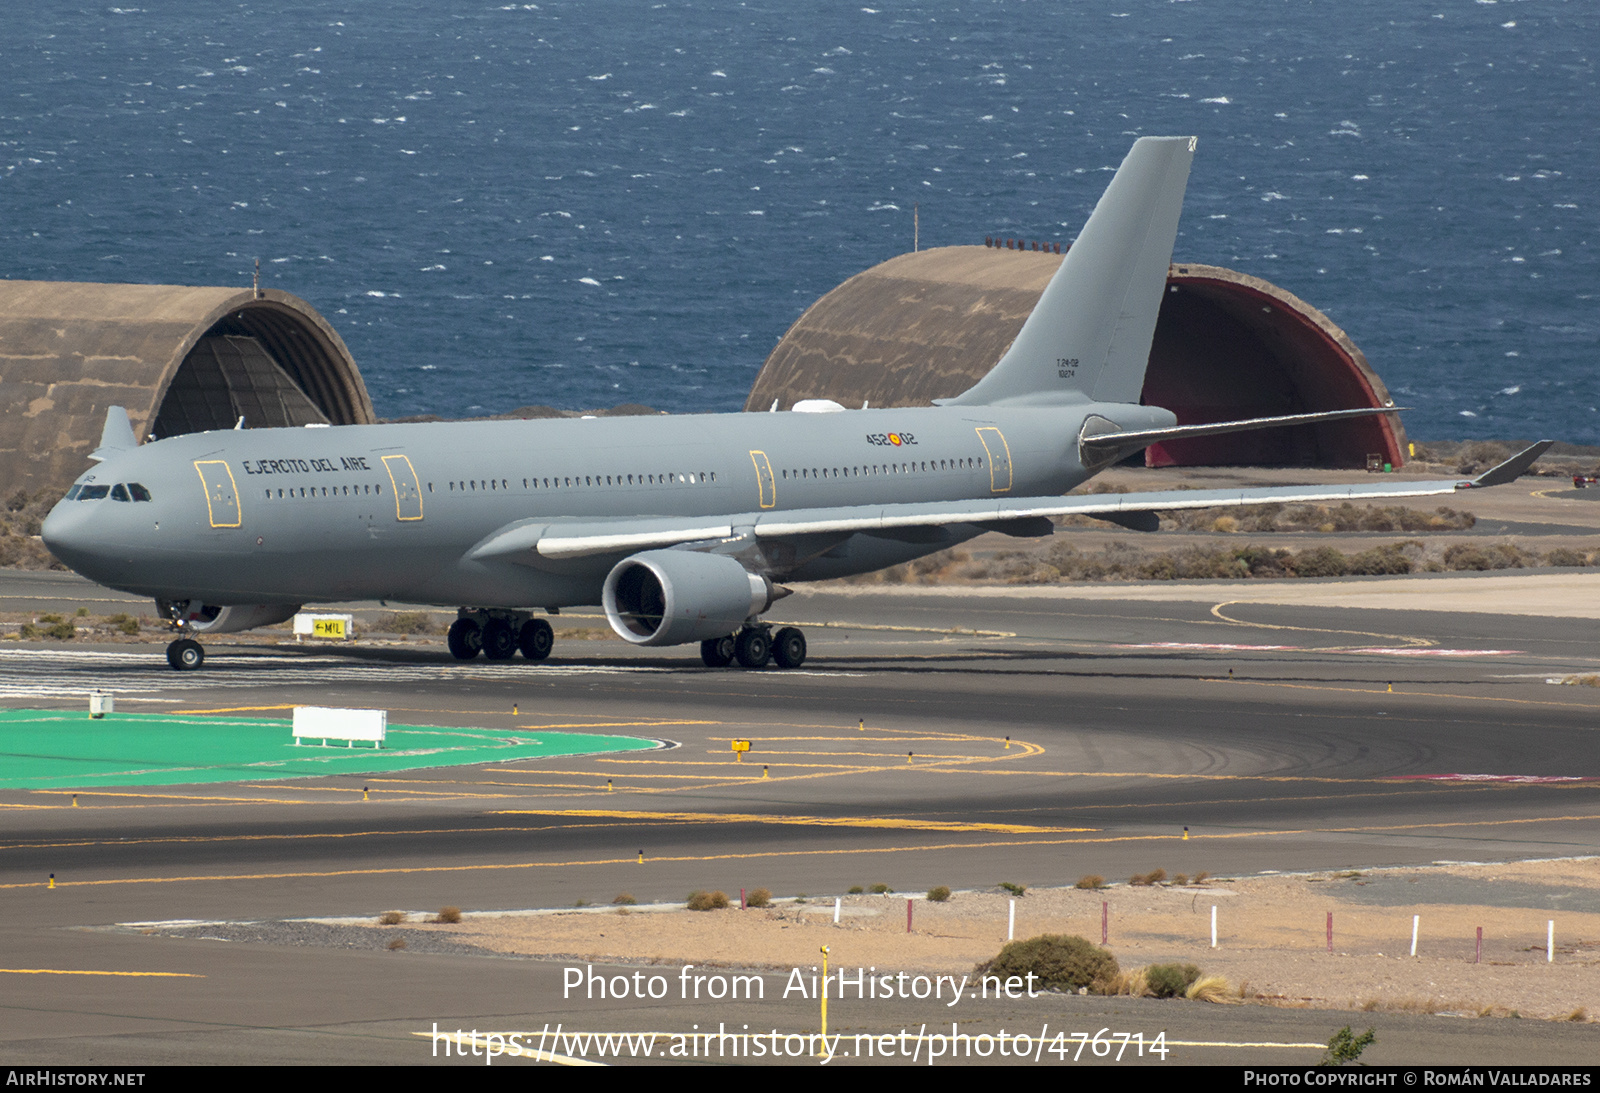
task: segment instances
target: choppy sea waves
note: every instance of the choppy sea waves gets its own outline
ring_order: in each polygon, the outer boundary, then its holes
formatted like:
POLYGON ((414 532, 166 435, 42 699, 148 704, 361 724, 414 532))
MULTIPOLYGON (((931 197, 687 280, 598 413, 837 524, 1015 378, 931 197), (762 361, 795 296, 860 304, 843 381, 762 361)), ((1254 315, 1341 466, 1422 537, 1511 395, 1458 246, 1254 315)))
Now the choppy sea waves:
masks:
POLYGON ((988 233, 1069 242, 1135 136, 1195 133, 1201 138, 1176 257, 1228 266, 1272 280, 1328 312, 1360 345, 1405 405, 1414 437, 1600 437, 1596 243, 1600 116, 1594 61, 1600 10, 1579 0, 1455 0, 1406 6, 1363 0, 1237 6, 1209 0, 1082 4, 979 0, 870 6, 713 3, 637 5, 603 0, 477 5, 396 0, 375 4, 27 6, 8 13, 0 151, 0 277, 245 285, 259 257, 265 283, 304 296, 335 323, 361 365, 380 415, 479 414, 537 402, 578 409, 636 401, 676 411, 737 409, 768 351, 807 304, 852 274, 911 247, 915 206, 923 247, 980 242, 988 233))

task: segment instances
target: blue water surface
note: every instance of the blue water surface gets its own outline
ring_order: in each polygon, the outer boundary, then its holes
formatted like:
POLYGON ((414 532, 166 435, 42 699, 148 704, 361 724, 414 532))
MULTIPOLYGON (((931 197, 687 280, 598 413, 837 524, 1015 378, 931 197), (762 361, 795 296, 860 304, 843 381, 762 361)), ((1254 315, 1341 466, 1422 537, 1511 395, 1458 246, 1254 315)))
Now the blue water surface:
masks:
POLYGON ((533 402, 577 409, 637 401, 677 412, 738 409, 769 350, 808 304, 849 276, 911 247, 916 205, 922 246, 980 243, 989 233, 1070 242, 1134 137, 1194 133, 1200 140, 1176 257, 1262 275, 1320 307, 1353 336, 1405 406, 1415 438, 1534 437, 1600 442, 1596 249, 1599 8, 1581 0, 1453 0, 1404 5, 1366 0, 1024 2, 1007 0, 858 4, 548 2, 510 5, 393 0, 387 3, 20 5, 6 9, 0 159, 0 277, 247 285, 257 257, 265 284, 301 295, 331 319, 353 351, 381 415, 490 413, 533 402))

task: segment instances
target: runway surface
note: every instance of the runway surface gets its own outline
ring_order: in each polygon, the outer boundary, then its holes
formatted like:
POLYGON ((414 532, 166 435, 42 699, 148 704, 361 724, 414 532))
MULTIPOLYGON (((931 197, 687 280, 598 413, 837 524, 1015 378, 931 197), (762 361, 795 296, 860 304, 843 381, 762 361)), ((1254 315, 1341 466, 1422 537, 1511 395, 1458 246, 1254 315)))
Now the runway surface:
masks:
MULTIPOLYGON (((893 592, 797 593, 775 612, 806 627, 812 657, 801 671, 705 670, 691 648, 642 652, 617 641, 560 642, 549 664, 454 662, 438 647, 214 647, 203 672, 171 673, 159 646, 6 645, 0 652, 0 701, 15 707, 81 709, 90 689, 114 690, 119 709, 266 716, 298 703, 379 707, 406 724, 629 734, 671 740, 672 751, 294 780, 79 792, 0 791, 0 897, 10 911, 0 929, 13 968, 184 972, 209 978, 118 979, 0 973, 8 1045, 15 1060, 298 1058, 425 1062, 410 1033, 436 1019, 506 1029, 555 1012, 545 964, 179 941, 101 929, 121 922, 375 914, 391 907, 520 908, 606 901, 623 889, 642 899, 678 899, 695 887, 829 893, 879 881, 898 889, 1069 884, 1087 872, 1117 878, 1152 869, 1229 874, 1593 854, 1600 825, 1599 688, 1547 682, 1600 672, 1592 620, 1193 601, 1147 602, 893 592), (731 740, 752 743, 736 763, 731 740)), ((1473 1021, 1471 1040, 1498 1059, 1556 1059, 1566 1043, 1593 1059, 1593 1032, 1473 1021)), ((1149 1020, 1233 1023, 1211 1039, 1237 1044, 1258 1021, 1319 1042, 1353 1016, 1187 1007, 1149 1020)), ((32 584, 7 578, 0 596, 60 608, 108 594, 57 576, 32 584)), ((1192 1061, 1273 1061, 1243 1048, 1193 1048, 1192 1061)), ((1418 1060, 1430 1059, 1438 1022, 1410 1032, 1418 1060)))

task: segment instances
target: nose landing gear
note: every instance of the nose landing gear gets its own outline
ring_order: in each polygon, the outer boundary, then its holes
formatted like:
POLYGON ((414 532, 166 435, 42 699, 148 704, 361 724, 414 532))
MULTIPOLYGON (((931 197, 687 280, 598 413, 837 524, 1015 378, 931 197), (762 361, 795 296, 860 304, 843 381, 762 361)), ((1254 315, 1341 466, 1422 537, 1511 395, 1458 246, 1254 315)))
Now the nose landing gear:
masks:
POLYGON ((180 638, 170 643, 166 652, 168 662, 171 668, 178 671, 195 670, 203 665, 206 653, 200 643, 190 638, 180 638))

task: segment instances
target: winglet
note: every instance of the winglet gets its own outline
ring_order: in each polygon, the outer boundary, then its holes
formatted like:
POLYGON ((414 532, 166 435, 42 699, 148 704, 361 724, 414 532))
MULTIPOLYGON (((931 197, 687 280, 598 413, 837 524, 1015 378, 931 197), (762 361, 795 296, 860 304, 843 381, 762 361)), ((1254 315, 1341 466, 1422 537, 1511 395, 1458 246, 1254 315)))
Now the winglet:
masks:
POLYGON ((1485 472, 1470 482, 1471 488, 1480 488, 1510 483, 1526 472, 1540 456, 1554 444, 1554 440, 1541 440, 1531 446, 1485 472))
POLYGON ((102 461, 117 452, 131 450, 139 445, 131 425, 131 421, 125 408, 120 406, 109 406, 99 446, 87 457, 95 461, 102 461))

